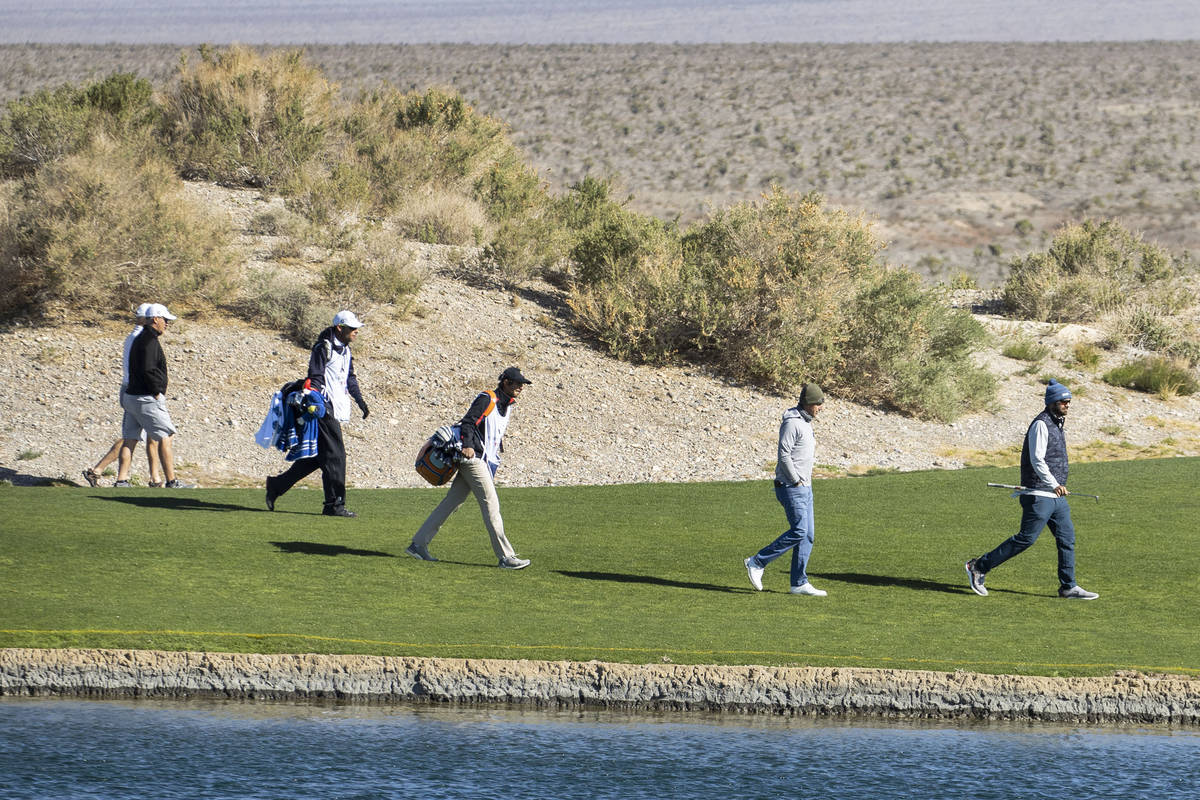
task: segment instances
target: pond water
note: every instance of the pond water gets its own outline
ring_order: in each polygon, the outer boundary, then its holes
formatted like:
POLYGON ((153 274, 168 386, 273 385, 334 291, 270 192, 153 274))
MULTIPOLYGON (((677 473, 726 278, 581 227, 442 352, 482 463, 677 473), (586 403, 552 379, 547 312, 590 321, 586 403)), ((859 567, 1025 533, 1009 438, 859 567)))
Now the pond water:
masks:
POLYGON ((889 798, 1200 798, 1200 731, 985 724, 903 724, 702 715, 632 715, 608 712, 550 713, 500 709, 425 707, 380 707, 220 702, 98 701, 0 698, 0 797, 5 798, 418 798, 889 798))

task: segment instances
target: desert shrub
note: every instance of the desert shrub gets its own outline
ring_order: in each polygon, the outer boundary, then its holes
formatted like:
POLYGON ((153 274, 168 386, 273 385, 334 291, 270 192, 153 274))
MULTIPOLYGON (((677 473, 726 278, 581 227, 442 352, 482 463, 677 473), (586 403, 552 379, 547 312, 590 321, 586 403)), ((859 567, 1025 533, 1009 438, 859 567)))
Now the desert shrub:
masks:
POLYGON ((291 173, 286 183, 281 189, 287 197, 286 204, 287 209, 303 217, 315 225, 335 228, 344 223, 348 216, 357 216, 370 205, 370 181, 361 166, 351 161, 337 161, 329 162, 314 160, 301 165, 291 173))
POLYGON ((532 274, 554 277, 556 268, 569 258, 570 268, 585 285, 602 278, 611 269, 620 269, 657 251, 668 229, 662 222, 626 209, 627 202, 612 199, 612 181, 587 176, 560 195, 502 222, 485 249, 485 258, 510 282, 532 274))
POLYGON ((847 337, 841 348, 839 373, 826 378, 827 385, 845 387, 842 391, 860 401, 890 406, 925 417, 948 421, 989 402, 995 393, 995 378, 972 362, 971 353, 988 339, 985 329, 968 313, 947 307, 936 293, 925 288, 917 275, 909 270, 881 269, 861 282, 847 317, 847 337))
POLYGON ((1152 306, 1167 314, 1195 303, 1195 295, 1181 279, 1195 270, 1186 258, 1174 258, 1162 248, 1146 242, 1114 221, 1090 221, 1068 225, 1057 232, 1048 250, 1013 260, 1004 289, 1004 298, 1010 314, 1021 318, 1060 322, 1089 321, 1131 302, 1152 306))
POLYGON ((233 47, 218 51, 203 46, 196 61, 182 61, 175 83, 166 91, 163 101, 164 131, 177 164, 184 176, 241 184, 276 187, 287 183, 303 166, 323 152, 329 130, 336 124, 335 109, 336 87, 305 61, 300 51, 275 51, 264 57, 245 47, 233 47))
POLYGON ((659 249, 648 253, 632 268, 592 284, 574 283, 570 290, 568 303, 575 326, 588 332, 615 357, 636 362, 667 363, 695 349, 695 332, 686 320, 684 271, 680 249, 664 242, 659 249))
POLYGON ((324 271, 317 287, 339 307, 366 308, 374 304, 389 304, 406 310, 426 277, 415 255, 405 242, 392 233, 384 231, 371 231, 356 246, 341 254, 324 271))
POLYGON ((411 193, 404 199, 391 217, 395 230, 404 237, 430 244, 464 245, 481 244, 490 226, 486 214, 478 202, 467 196, 429 185, 411 193))
POLYGON ((1038 362, 1046 358, 1050 351, 1049 347, 1028 336, 1017 336, 1002 347, 1001 354, 1006 357, 1018 360, 1038 362))
MULTIPOLYGON (((590 209, 588 213, 579 213, 578 206, 567 212, 568 228, 574 241, 568 253, 574 262, 577 277, 583 284, 595 284, 633 268, 639 261, 661 250, 670 239, 677 238, 669 226, 652 217, 633 212, 621 204, 606 199, 590 209)), ((567 203, 572 199, 568 194, 567 203)))
POLYGON ((989 401, 994 393, 993 379, 970 361, 970 352, 987 334, 967 313, 949 309, 908 270, 890 270, 875 260, 881 246, 861 219, 826 208, 820 195, 794 196, 775 189, 759 203, 745 203, 720 211, 677 241, 665 230, 649 249, 627 259, 598 259, 599 269, 581 270, 568 299, 576 322, 621 357, 660 362, 684 356, 711 364, 725 374, 780 392, 812 379, 843 397, 891 406, 921 416, 948 419, 989 401))
POLYGON ((234 307, 239 316, 255 324, 279 331, 295 344, 306 347, 311 346, 323 329, 328 326, 336 311, 328 302, 316 298, 307 286, 274 270, 262 270, 248 276, 241 295, 234 307))
POLYGON ((40 308, 61 304, 90 308, 125 307, 153 295, 177 303, 213 304, 226 300, 238 280, 227 245, 230 239, 228 225, 215 220, 182 196, 180 183, 169 164, 137 147, 113 143, 101 135, 81 151, 46 165, 21 183, 18 199, 0 236, 2 278, 7 284, 2 310, 10 311, 29 306, 40 308))
POLYGON ((1090 370, 1094 369, 1099 365, 1100 359, 1100 353, 1096 346, 1090 343, 1084 342, 1079 342, 1074 345, 1072 349, 1072 355, 1075 364, 1082 368, 1090 370))
POLYGON ((1103 380, 1111 385, 1156 394, 1164 398, 1176 395, 1190 395, 1195 393, 1200 385, 1184 361, 1154 356, 1127 362, 1103 374, 1103 380))
POLYGON ((0 120, 0 176, 17 177, 25 175, 64 156, 80 151, 100 133, 119 139, 153 127, 159 114, 152 100, 152 87, 148 82, 128 73, 114 73, 100 82, 81 87, 68 85, 42 90, 26 98, 9 101, 0 120))
POLYGON ((1164 356, 1182 358, 1194 366, 1200 359, 1200 338, 1193 322, 1167 315, 1151 306, 1138 304, 1119 309, 1106 317, 1103 321, 1108 342, 1112 344, 1126 343, 1140 349, 1154 351, 1164 356))

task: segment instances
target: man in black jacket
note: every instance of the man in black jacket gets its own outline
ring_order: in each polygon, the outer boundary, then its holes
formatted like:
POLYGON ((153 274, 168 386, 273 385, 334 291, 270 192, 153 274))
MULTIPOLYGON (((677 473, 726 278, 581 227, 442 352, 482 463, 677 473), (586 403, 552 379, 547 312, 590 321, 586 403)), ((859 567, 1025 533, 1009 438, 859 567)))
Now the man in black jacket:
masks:
POLYGON ((131 345, 129 357, 129 381, 122 396, 122 405, 127 413, 123 422, 122 437, 128 441, 138 439, 142 430, 146 432, 148 447, 152 441, 158 443, 160 461, 166 488, 195 488, 176 479, 173 461, 173 436, 176 432, 166 406, 165 396, 168 386, 167 362, 159 340, 167 328, 169 321, 176 319, 163 304, 151 304, 146 311, 146 325, 131 345))
POLYGON ((335 315, 331 326, 323 331, 312 348, 306 384, 311 390, 319 392, 325 400, 326 413, 318 419, 317 456, 297 460, 283 474, 266 478, 266 507, 273 512, 276 499, 314 471, 321 469, 324 494, 323 515, 355 518, 356 513, 345 508, 345 486, 346 460, 341 423, 350 419, 350 399, 360 407, 364 421, 369 416, 369 408, 362 395, 354 370, 351 347, 362 324, 352 311, 344 310, 335 315))

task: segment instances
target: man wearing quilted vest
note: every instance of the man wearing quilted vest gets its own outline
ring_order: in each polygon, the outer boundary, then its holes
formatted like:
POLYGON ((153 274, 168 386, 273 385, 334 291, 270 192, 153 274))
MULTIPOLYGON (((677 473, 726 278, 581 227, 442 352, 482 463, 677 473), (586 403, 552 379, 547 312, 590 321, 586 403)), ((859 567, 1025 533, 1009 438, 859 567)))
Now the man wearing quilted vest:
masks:
POLYGON ((493 478, 500 464, 503 436, 512 417, 512 408, 525 386, 532 383, 514 366, 502 371, 496 390, 479 393, 458 426, 464 459, 460 464, 446 496, 423 523, 405 552, 423 561, 437 561, 429 552, 428 546, 449 515, 461 505, 469 494, 475 494, 492 547, 501 568, 517 570, 527 567, 531 561, 519 557, 506 537, 493 478))
POLYGON ((1068 599, 1093 600, 1100 595, 1082 588, 1075 582, 1075 534, 1067 498, 1068 461, 1064 430, 1064 424, 1072 396, 1067 387, 1051 379, 1045 391, 1045 409, 1031 422, 1023 445, 1021 459, 1021 489, 1016 492, 1023 511, 1019 532, 988 553, 965 564, 970 586, 977 595, 987 596, 984 579, 988 572, 1033 545, 1044 527, 1048 527, 1057 541, 1059 596, 1068 599))

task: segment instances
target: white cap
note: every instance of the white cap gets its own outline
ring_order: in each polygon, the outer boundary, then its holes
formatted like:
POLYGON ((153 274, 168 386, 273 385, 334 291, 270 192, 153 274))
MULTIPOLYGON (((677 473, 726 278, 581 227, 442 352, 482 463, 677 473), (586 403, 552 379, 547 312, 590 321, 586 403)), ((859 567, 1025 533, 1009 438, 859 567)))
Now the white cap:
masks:
POLYGON ((356 329, 364 326, 352 311, 344 310, 337 313, 333 319, 332 326, 344 326, 356 329))
POLYGON ((147 316, 147 311, 151 308, 152 304, 148 303, 143 303, 137 307, 135 311, 135 317, 139 318, 143 318, 147 316))
POLYGON ((178 318, 171 314, 168 310, 166 306, 162 304, 155 303, 148 305, 143 316, 150 318, 161 317, 168 320, 174 320, 178 318))

